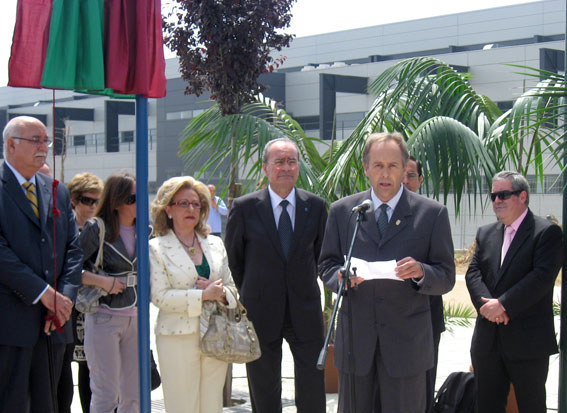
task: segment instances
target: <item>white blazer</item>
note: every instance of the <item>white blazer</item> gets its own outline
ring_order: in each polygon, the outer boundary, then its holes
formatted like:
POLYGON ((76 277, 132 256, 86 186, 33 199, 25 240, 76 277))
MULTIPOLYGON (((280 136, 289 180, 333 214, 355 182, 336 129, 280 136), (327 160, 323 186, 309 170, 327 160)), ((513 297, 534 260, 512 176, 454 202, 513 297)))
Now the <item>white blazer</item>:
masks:
MULTIPOLYGON (((199 331, 199 319, 202 308, 202 290, 194 288, 198 275, 195 265, 173 232, 169 231, 166 235, 149 240, 151 301, 159 310, 154 332, 158 335, 192 334, 199 331)), ((228 265, 227 254, 222 239, 215 236, 202 237, 197 235, 204 255, 210 265, 210 281, 221 279, 225 290, 229 308, 236 308, 237 292, 228 265)))

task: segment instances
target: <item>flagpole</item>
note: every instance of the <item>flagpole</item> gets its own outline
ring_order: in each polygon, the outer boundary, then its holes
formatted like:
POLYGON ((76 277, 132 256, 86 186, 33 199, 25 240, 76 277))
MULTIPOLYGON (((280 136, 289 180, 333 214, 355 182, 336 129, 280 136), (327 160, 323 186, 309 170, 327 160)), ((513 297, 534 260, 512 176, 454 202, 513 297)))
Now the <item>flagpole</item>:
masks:
POLYGON ((136 230, 137 236, 137 253, 138 328, 140 409, 140 413, 150 413, 151 407, 150 372, 149 319, 149 254, 148 243, 149 235, 148 188, 148 99, 136 94, 136 178, 137 208, 136 230))

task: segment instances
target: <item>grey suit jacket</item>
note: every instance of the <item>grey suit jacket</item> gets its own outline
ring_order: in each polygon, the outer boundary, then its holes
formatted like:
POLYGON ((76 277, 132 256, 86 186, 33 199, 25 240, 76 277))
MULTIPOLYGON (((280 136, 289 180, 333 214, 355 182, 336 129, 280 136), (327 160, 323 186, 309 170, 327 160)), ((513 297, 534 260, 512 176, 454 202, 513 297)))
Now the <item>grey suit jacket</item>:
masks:
MULTIPOLYGON (((40 173, 36 174, 36 182, 40 216, 38 220, 16 178, 7 165, 3 164, 0 168, 0 310, 5 333, 0 335, 0 345, 33 347, 37 341, 44 324, 45 308, 40 302, 32 304, 44 289, 47 283, 53 286, 56 278, 58 291, 74 300, 81 281, 81 265, 82 253, 78 243, 77 230, 68 192, 65 186, 60 183, 57 193, 57 207, 62 214, 55 219, 56 247, 57 254, 56 267, 54 272, 53 248, 54 240, 53 232, 52 195, 52 179, 40 173)), ((72 342, 72 330, 67 327, 66 337, 55 337, 67 342, 72 342)))
MULTIPOLYGON (((340 370, 346 373, 350 370, 347 358, 349 325, 347 316, 349 301, 352 306, 355 362, 354 373, 358 375, 367 375, 374 363, 377 346, 389 375, 393 377, 408 377, 425 371, 433 366, 433 342, 429 299, 428 295, 440 295, 452 290, 455 280, 454 254, 447 209, 436 202, 404 189, 402 196, 394 211, 384 236, 380 240, 373 212, 366 213, 366 221, 362 222, 352 256, 369 261, 398 260, 409 256, 421 263, 425 274, 419 283, 409 280, 372 280, 362 283, 357 290, 349 292, 350 298, 344 300, 339 314, 335 344, 335 363, 340 370)), ((338 200, 331 206, 321 254, 319 269, 327 288, 338 291, 337 270, 343 266, 354 230, 356 217, 351 211, 353 207, 370 198, 370 190, 338 200)))

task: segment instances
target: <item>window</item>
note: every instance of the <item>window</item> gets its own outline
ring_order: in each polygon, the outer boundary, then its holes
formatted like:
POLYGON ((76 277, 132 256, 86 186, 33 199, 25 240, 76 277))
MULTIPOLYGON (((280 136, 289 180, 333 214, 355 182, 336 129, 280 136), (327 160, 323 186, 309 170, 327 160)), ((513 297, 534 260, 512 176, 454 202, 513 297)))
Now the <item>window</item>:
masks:
POLYGON ((86 144, 86 139, 85 135, 77 135, 73 136, 73 145, 76 146, 85 146, 86 144))
POLYGON ((134 131, 122 131, 120 134, 122 143, 134 142, 134 131))
POLYGON ((546 194, 558 194, 562 192, 563 186, 563 179, 562 175, 544 175, 544 190, 546 194))

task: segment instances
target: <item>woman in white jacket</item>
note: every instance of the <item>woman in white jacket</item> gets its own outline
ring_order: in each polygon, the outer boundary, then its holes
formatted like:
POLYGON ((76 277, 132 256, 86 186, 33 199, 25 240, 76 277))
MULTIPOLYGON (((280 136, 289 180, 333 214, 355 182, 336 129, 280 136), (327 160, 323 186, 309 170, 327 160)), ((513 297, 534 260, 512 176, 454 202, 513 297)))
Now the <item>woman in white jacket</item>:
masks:
POLYGON ((150 241, 150 279, 152 303, 160 309, 155 328, 157 350, 161 373, 166 412, 222 413, 222 391, 228 364, 213 358, 202 356, 199 349, 200 325, 206 326, 208 312, 215 301, 227 304, 229 308, 235 308, 237 295, 228 265, 227 255, 221 238, 209 235, 210 229, 206 224, 211 203, 209 190, 204 184, 189 176, 171 178, 161 186, 151 206, 155 238, 150 241))

